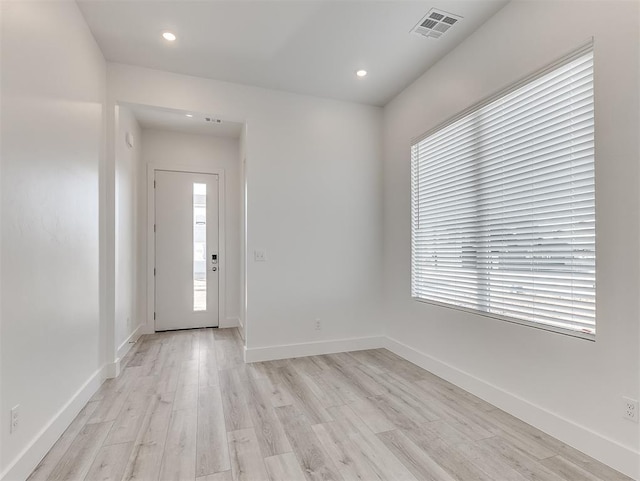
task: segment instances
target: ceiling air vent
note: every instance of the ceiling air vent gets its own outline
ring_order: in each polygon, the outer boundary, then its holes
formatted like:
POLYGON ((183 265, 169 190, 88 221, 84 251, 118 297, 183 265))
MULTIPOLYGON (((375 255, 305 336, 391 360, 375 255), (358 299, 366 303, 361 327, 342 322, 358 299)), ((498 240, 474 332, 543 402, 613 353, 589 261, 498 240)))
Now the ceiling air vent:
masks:
POLYGON ((431 9, 421 21, 416 25, 412 31, 429 38, 439 38, 462 19, 462 17, 457 15, 448 13, 437 9, 431 9))

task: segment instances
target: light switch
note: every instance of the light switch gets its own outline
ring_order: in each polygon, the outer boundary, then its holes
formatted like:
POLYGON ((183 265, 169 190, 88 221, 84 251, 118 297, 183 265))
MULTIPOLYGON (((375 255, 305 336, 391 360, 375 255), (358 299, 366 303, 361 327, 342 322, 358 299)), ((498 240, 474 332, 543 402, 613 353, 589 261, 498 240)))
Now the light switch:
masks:
POLYGON ((254 261, 257 262, 265 262, 266 260, 266 252, 263 250, 255 250, 254 253, 254 261))

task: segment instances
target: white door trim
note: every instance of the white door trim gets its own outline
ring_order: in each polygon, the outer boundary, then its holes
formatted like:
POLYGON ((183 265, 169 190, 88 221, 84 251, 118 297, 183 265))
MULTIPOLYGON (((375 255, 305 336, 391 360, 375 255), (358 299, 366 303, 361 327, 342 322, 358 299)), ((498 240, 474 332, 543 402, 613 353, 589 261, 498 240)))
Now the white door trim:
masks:
POLYGON ((219 255, 218 310, 219 326, 226 317, 226 283, 225 212, 225 170, 213 168, 209 169, 195 168, 173 164, 157 163, 149 163, 147 168, 147 299, 147 315, 146 324, 148 333, 155 333, 155 322, 154 318, 155 304, 155 278, 154 274, 155 262, 155 238, 154 234, 155 212, 155 202, 154 181, 156 171, 168 171, 218 175, 218 251, 219 255))

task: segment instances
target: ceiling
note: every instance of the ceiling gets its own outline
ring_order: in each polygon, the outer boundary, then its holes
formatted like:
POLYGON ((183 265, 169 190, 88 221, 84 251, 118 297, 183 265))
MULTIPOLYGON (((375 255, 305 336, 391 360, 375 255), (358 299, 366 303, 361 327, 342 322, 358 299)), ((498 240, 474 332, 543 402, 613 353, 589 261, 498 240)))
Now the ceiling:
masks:
POLYGON ((506 4, 507 0, 210 0, 199 1, 181 0, 166 1, 149 0, 78 0, 88 24, 107 60, 191 75, 311 95, 383 106, 506 4), (439 39, 426 38, 411 31, 432 7, 464 17, 439 39), (167 30, 176 34, 177 40, 170 44, 160 35, 167 30), (365 68, 369 74, 363 78, 357 78, 354 72, 365 68))
POLYGON ((236 139, 240 138, 243 127, 242 123, 221 120, 210 114, 195 112, 190 112, 166 108, 145 106, 136 104, 120 104, 130 110, 142 128, 176 131, 193 134, 208 135, 219 137, 235 138, 236 139), (193 116, 188 118, 187 114, 193 116), (212 119, 208 122, 206 118, 212 119))

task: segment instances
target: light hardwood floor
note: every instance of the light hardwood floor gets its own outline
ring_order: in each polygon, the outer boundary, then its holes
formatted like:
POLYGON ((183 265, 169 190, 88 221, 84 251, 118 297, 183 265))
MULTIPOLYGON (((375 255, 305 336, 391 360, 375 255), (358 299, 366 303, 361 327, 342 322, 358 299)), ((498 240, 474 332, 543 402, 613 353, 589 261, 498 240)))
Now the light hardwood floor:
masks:
POLYGON ((394 480, 403 481, 511 481, 540 480, 618 481, 630 479, 470 394, 383 349, 302 358, 245 365, 242 360, 242 345, 237 329, 204 329, 143 336, 123 361, 124 370, 119 378, 106 381, 31 475, 29 481, 56 480, 118 481, 122 480, 161 481, 327 481, 332 480, 357 481, 394 480))

